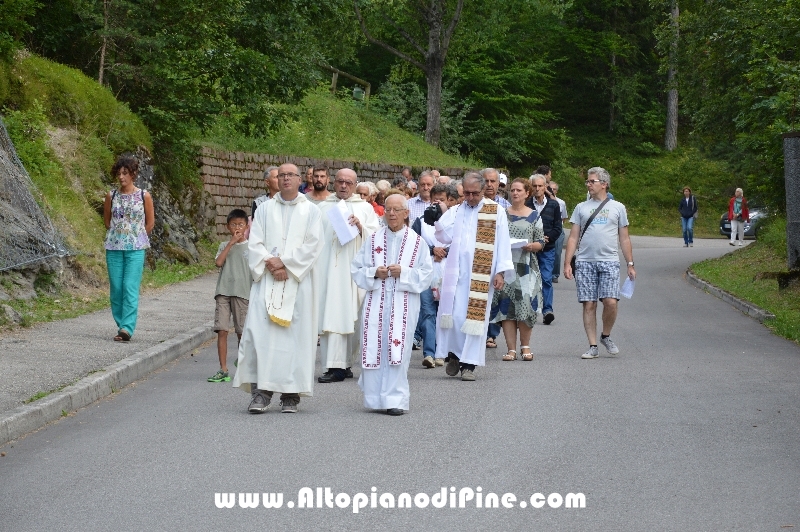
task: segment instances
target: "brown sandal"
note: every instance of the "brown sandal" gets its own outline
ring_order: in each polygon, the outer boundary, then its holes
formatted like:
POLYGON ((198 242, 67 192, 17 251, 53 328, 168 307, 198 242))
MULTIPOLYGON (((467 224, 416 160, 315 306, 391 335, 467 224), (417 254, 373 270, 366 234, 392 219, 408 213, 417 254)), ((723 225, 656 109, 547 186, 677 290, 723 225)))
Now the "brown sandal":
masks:
POLYGON ((494 338, 489 337, 486 341, 486 347, 489 348, 496 348, 497 346, 497 344, 494 338))
POLYGON ((513 361, 517 359, 517 354, 515 350, 509 350, 506 355, 505 354, 502 358, 503 361, 513 361))
POLYGON ((520 348, 521 352, 523 349, 527 349, 529 353, 522 353, 522 360, 525 361, 532 361, 534 357, 530 351, 530 347, 528 346, 521 346, 520 348))

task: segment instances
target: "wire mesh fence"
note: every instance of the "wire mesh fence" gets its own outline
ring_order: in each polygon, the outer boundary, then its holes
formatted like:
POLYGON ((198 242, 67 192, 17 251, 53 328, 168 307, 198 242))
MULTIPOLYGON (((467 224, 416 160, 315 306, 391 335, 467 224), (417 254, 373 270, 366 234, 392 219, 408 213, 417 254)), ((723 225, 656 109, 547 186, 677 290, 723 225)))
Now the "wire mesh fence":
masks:
POLYGON ((0 117, 0 271, 17 268, 46 260, 53 257, 63 257, 70 253, 61 236, 35 199, 36 187, 18 157, 16 151, 3 122, 0 117))

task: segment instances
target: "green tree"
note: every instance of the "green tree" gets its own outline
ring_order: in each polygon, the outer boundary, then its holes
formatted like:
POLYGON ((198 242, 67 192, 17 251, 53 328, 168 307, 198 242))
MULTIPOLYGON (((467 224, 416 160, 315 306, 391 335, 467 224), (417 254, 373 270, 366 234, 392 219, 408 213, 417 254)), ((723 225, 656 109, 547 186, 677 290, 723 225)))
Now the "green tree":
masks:
POLYGON ((560 20, 550 19, 543 24, 541 35, 551 56, 556 63, 553 82, 557 93, 550 107, 569 125, 591 125, 604 128, 611 132, 656 141, 663 135, 664 121, 663 105, 664 83, 658 74, 659 63, 654 30, 661 14, 648 3, 629 0, 574 0, 567 5, 560 20))
POLYGON ((357 0, 353 0, 354 9, 359 21, 362 32, 368 41, 383 48, 423 72, 427 82, 427 114, 425 140, 435 146, 439 146, 441 131, 442 83, 445 63, 453 35, 461 16, 464 0, 455 0, 455 5, 449 6, 447 0, 430 0, 400 3, 386 2, 380 5, 375 1, 371 2, 371 6, 380 12, 380 16, 403 38, 405 46, 410 51, 404 51, 374 36, 373 32, 368 29, 357 0))
POLYGON ((31 28, 28 22, 28 18, 31 17, 39 6, 38 0, 0 0, 0 58, 8 58, 13 50, 18 47, 21 39, 31 28))
POLYGON ((798 99, 800 91, 800 4, 795 0, 718 0, 713 2, 684 2, 681 17, 681 39, 680 66, 682 72, 680 84, 684 109, 690 120, 694 139, 713 153, 727 157, 737 169, 738 187, 746 179, 750 194, 781 207, 785 203, 781 133, 798 128, 798 99))

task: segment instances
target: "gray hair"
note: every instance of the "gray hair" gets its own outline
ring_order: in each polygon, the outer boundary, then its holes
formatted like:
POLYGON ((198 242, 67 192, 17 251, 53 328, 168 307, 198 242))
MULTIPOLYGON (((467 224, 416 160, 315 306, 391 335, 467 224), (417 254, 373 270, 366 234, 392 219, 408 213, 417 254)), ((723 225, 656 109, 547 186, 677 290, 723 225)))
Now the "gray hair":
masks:
POLYGON ((370 195, 377 195, 379 191, 377 187, 373 182, 369 181, 365 181, 361 183, 358 184, 363 185, 364 185, 368 187, 370 195))
POLYGON ((449 183, 445 185, 445 186, 447 190, 447 194, 448 198, 457 200, 460 196, 457 189, 457 185, 453 183, 449 183))
POLYGON ((417 181, 421 180, 423 177, 428 176, 432 177, 435 183, 435 178, 430 170, 425 170, 420 173, 417 178, 417 181))
POLYGON ((263 176, 264 180, 268 178, 270 173, 274 170, 278 170, 280 168, 277 166, 268 166, 264 172, 263 176))
POLYGON ((735 194, 737 193, 741 193, 743 196, 743 192, 742 188, 736 188, 735 193, 735 194))
POLYGON ((465 184, 468 179, 477 181, 480 185, 480 189, 485 189, 486 181, 484 177, 484 171, 492 169, 485 169, 480 172, 467 172, 464 176, 462 180, 462 187, 464 183, 465 184))
POLYGON ((492 173, 494 173, 498 175, 499 178, 499 173, 496 169, 489 167, 490 168, 485 168, 481 170, 479 172, 482 177, 485 178, 487 174, 492 173))
POLYGON ((385 191, 391 188, 391 183, 388 181, 383 179, 376 182, 376 188, 380 191, 385 191))
POLYGON ((607 183, 610 187, 610 179, 611 181, 610 175, 607 170, 601 167, 592 167, 587 171, 587 175, 593 175, 597 176, 598 180, 601 182, 607 183))
POLYGON ((542 179, 546 184, 546 176, 538 173, 537 173, 530 176, 529 180, 532 184, 535 179, 542 179))

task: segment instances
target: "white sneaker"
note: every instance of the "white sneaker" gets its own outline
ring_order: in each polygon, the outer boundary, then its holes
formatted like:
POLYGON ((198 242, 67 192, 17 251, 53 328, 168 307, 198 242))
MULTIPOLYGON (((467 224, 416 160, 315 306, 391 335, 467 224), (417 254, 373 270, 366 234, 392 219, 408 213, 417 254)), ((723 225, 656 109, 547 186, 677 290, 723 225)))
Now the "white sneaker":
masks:
POLYGON ((589 350, 580 357, 583 359, 594 359, 599 357, 598 347, 596 346, 590 346, 589 350))
POLYGON ((425 356, 422 363, 423 367, 428 368, 434 368, 435 366, 435 362, 432 356, 425 356))
POLYGON ((601 342, 607 350, 609 354, 615 355, 619 353, 619 349, 609 337, 601 338, 601 342))

